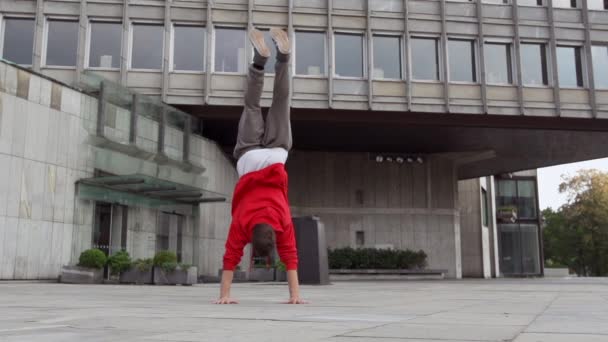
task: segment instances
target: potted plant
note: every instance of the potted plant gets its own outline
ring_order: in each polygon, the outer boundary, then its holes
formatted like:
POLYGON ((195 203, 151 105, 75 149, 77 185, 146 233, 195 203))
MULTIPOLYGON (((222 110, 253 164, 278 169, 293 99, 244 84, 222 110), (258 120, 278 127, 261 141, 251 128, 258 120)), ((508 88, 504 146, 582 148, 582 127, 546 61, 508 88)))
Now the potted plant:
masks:
POLYGON ((84 284, 89 283, 98 284, 103 282, 103 270, 107 262, 107 258, 104 252, 98 249, 89 249, 81 253, 78 265, 74 266, 63 266, 60 278, 60 282, 65 283, 73 283, 84 284))
POLYGON ((110 275, 114 277, 118 277, 122 273, 129 269, 131 265, 131 259, 129 254, 126 250, 121 250, 108 258, 107 263, 109 269, 110 275))
POLYGON ((497 219, 501 221, 501 222, 510 223, 514 223, 517 219, 517 208, 514 206, 502 206, 504 207, 499 207, 497 210, 497 219))
POLYGON ((287 281, 287 274, 286 265, 280 260, 276 262, 275 267, 275 281, 279 282, 283 282, 287 281))
POLYGON ((153 260, 149 258, 145 259, 138 259, 132 262, 129 268, 120 274, 120 283, 139 284, 153 284, 153 260))
POLYGON ((197 268, 191 265, 178 263, 176 253, 169 251, 160 251, 155 255, 153 263, 154 265, 154 284, 161 285, 174 285, 178 284, 185 285, 194 285, 197 281, 197 268))

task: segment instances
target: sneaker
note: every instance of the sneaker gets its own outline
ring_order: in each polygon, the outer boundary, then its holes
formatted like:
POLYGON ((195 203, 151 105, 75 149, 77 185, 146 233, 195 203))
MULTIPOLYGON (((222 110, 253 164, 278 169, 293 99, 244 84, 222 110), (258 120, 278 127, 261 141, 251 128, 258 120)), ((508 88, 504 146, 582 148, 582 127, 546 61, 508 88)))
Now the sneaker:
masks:
POLYGON ((278 52, 284 55, 289 55, 290 53, 291 47, 287 33, 283 29, 277 28, 273 28, 270 30, 270 34, 277 48, 278 52))
POLYGON ((264 36, 263 32, 260 31, 254 28, 249 30, 248 36, 257 54, 264 58, 268 58, 270 55, 270 51, 265 42, 264 36))

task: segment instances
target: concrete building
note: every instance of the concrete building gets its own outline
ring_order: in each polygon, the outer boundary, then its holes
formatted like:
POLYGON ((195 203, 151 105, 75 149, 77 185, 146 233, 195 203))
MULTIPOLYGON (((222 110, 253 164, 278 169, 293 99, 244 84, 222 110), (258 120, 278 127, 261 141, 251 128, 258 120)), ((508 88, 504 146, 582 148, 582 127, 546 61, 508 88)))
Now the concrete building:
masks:
MULTIPOLYGON (((91 72, 140 94, 155 97, 192 115, 191 130, 216 142, 227 153, 234 142, 247 64, 253 52, 246 38, 246 27, 286 27, 293 40, 292 83, 291 98, 295 150, 288 164, 290 175, 290 194, 295 215, 318 214, 326 224, 330 246, 379 245, 426 250, 430 268, 445 269, 451 278, 463 275, 462 256, 472 257, 462 239, 458 181, 607 156, 608 106, 608 15, 603 0, 515 0, 487 1, 403 0, 248 0, 185 1, 7 0, 0 2, 2 57, 67 84, 84 85, 91 72)), ((212 215, 229 216, 229 212, 217 213, 212 205, 198 204, 200 229, 212 242, 226 235, 227 219, 217 220, 212 215)), ((216 273, 220 242, 213 242, 200 248, 199 255, 215 255, 200 268, 210 275, 216 273)), ((269 66, 263 105, 269 105, 273 75, 269 66)), ((221 173, 198 173, 214 185, 221 173)))

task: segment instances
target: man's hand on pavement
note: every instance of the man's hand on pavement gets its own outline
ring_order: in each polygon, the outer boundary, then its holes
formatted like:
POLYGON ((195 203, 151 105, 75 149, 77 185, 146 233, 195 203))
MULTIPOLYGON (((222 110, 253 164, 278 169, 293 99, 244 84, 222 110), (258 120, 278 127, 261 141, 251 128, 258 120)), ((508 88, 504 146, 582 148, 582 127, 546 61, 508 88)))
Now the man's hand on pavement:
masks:
POLYGON ((227 297, 223 297, 214 302, 214 304, 238 304, 238 301, 232 298, 227 297))
POLYGON ((285 304, 308 304, 310 303, 306 301, 299 298, 290 298, 289 301, 285 302, 285 304))

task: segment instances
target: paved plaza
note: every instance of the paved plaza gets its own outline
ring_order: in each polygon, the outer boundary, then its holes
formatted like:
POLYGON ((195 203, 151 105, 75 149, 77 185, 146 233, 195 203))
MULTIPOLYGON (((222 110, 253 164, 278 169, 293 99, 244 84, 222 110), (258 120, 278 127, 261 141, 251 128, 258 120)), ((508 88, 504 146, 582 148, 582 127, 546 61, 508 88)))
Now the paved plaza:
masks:
POLYGON ((304 286, 302 292, 312 304, 296 306, 279 304, 288 297, 286 285, 257 283, 235 284, 233 294, 242 304, 220 306, 211 304, 218 292, 218 284, 208 284, 186 287, 99 285, 69 285, 49 283, 0 282, 0 342, 134 341, 138 342, 179 341, 316 341, 339 342, 445 341, 588 342, 608 341, 608 279, 502 279, 494 280, 376 282, 342 282, 327 286, 304 286))

